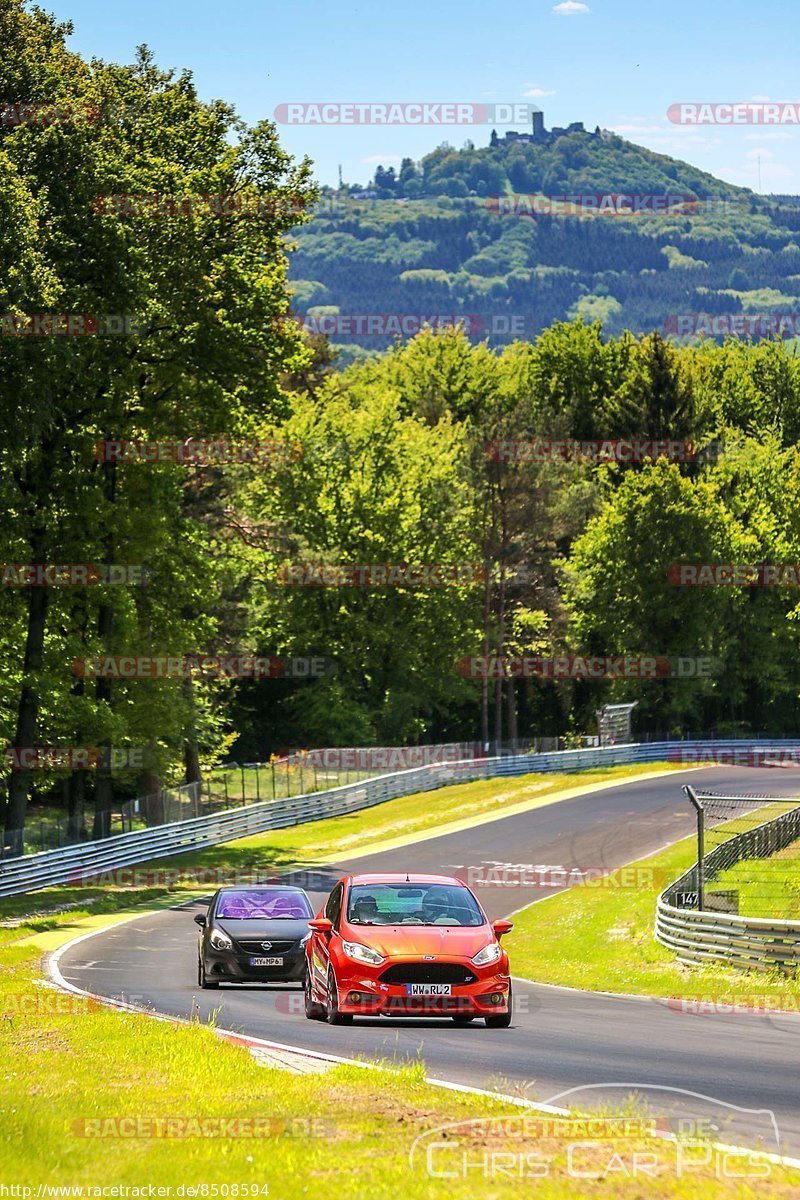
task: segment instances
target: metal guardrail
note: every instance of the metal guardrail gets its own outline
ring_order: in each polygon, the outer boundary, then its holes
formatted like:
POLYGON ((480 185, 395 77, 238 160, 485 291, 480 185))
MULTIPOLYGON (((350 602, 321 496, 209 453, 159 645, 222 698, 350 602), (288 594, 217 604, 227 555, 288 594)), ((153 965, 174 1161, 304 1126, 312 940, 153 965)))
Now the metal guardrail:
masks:
MULTIPOLYGON (((680 892, 698 891, 698 862, 692 867, 660 894, 656 905, 655 934, 658 941, 675 952, 679 961, 687 963, 718 962, 727 966, 748 970, 775 970, 794 975, 800 965, 800 920, 783 921, 702 910, 681 908, 672 903, 680 892)), ((800 838, 800 808, 795 808, 723 842, 703 858, 703 871, 707 881, 740 861, 771 856, 800 838)))
MULTIPOLYGON (((134 831, 24 857, 9 859, 0 864, 0 896, 9 896, 58 884, 79 882, 82 878, 160 857, 170 856, 208 847, 269 830, 357 811, 395 798, 456 783, 494 777, 583 771, 596 767, 671 760, 684 761, 683 754, 701 755, 703 744, 695 742, 648 743, 520 755, 425 766, 379 776, 316 793, 255 804, 192 819, 134 831)), ((779 753, 788 746, 800 750, 800 742, 760 742, 748 742, 746 746, 779 753)), ((713 742, 714 753, 724 754, 742 747, 742 741, 713 742)))
POLYGON ((569 771, 634 761, 638 746, 556 752, 548 755, 524 755, 433 765, 378 776, 326 791, 238 808, 202 817, 162 825, 5 861, 0 866, 0 896, 9 896, 57 884, 78 883, 84 878, 156 858, 208 847, 261 832, 357 811, 395 798, 456 783, 498 776, 509 776, 537 772, 569 771))

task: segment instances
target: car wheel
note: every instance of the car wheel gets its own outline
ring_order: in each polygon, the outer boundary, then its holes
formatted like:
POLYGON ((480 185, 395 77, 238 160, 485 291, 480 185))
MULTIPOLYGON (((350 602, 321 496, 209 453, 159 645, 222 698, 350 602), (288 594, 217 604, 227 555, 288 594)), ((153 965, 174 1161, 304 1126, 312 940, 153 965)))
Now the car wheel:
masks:
POLYGON ((338 993, 336 981, 333 969, 329 968, 327 979, 327 995, 325 1011, 326 1022, 330 1025, 341 1025, 352 1024, 353 1018, 352 1014, 344 1014, 339 1011, 338 1004, 338 993))
POLYGON ((311 981, 311 974, 308 970, 303 984, 305 1000, 305 1015, 308 1020, 320 1020, 324 1018, 326 1014, 325 1007, 313 1000, 311 981))
POLYGON ((202 956, 198 956, 198 986, 204 990, 218 989, 219 985, 219 981, 213 981, 209 980, 206 974, 205 968, 202 956))
POLYGON ((511 1025, 512 1017, 512 994, 511 985, 509 987, 507 1012, 493 1016, 486 1016, 485 1021, 486 1027, 491 1028, 507 1028, 511 1025))
POLYGON ((465 1025, 471 1022, 475 1019, 474 1016, 465 1016, 460 1015, 452 1017, 453 1022, 458 1025, 465 1025))

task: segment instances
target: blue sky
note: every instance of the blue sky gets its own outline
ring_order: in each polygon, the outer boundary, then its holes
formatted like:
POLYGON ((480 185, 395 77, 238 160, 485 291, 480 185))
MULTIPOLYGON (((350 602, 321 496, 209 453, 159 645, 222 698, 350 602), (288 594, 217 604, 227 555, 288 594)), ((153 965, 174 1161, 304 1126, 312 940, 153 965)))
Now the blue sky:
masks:
MULTIPOLYGON (((245 120, 273 117, 277 105, 288 102, 518 102, 527 99, 543 108, 547 127, 578 121, 616 130, 637 143, 689 161, 731 182, 758 189, 760 163, 762 191, 800 193, 800 129, 750 126, 690 128, 670 124, 665 115, 670 104, 686 101, 800 100, 797 78, 798 0, 605 0, 508 0, 503 4, 463 0, 404 0, 403 4, 321 2, 291 3, 212 3, 208 0, 136 0, 136 4, 110 4, 105 0, 41 0, 43 6, 76 26, 71 46, 86 56, 129 62, 138 43, 147 42, 161 65, 191 69, 203 99, 223 98, 235 104, 245 120)), ((416 159, 444 140, 458 147, 469 137, 479 145, 488 143, 489 127, 280 125, 281 143, 293 155, 309 154, 323 183, 335 183, 340 163, 346 182, 366 182, 379 162, 390 165, 406 155, 416 159)))

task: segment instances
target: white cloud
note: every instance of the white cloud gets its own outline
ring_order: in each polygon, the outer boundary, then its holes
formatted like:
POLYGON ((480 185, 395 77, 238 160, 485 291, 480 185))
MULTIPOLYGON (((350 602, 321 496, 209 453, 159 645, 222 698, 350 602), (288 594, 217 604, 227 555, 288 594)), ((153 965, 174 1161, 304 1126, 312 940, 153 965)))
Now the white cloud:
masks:
POLYGON ((384 155, 373 155, 362 158, 361 162, 365 164, 377 164, 397 162, 402 162, 402 156, 393 154, 386 154, 384 155))
POLYGON ((770 98, 768 95, 756 94, 751 96, 751 100, 754 102, 769 102, 770 98))
POLYGON ((527 90, 523 92, 523 96, 529 98, 540 98, 555 95, 554 91, 544 89, 530 84, 525 84, 527 90))
POLYGON ((745 133, 745 140, 753 141, 776 140, 792 140, 795 135, 785 130, 766 130, 756 133, 745 133))
POLYGON ((774 154, 772 151, 765 148, 756 147, 748 150, 745 156, 750 159, 767 158, 773 158, 774 154))
POLYGON ((552 10, 553 13, 560 16, 570 16, 583 14, 591 11, 587 5, 576 0, 563 0, 563 2, 555 5, 552 10))

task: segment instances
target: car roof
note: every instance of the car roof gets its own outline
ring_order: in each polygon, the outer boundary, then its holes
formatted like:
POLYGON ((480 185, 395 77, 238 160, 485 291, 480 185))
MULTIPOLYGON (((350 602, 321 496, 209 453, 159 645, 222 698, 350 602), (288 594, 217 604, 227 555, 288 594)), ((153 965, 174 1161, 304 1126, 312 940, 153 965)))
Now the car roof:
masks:
POLYGON ((402 872, 398 873, 374 873, 356 874, 345 878, 353 885, 370 885, 383 884, 392 885, 400 883, 408 883, 412 885, 452 885, 466 888, 464 881, 454 877, 439 875, 402 872))
POLYGON ((297 886, 276 884, 254 885, 243 884, 241 885, 230 885, 218 889, 218 894, 221 895, 232 892, 281 892, 306 895, 305 890, 297 886))

